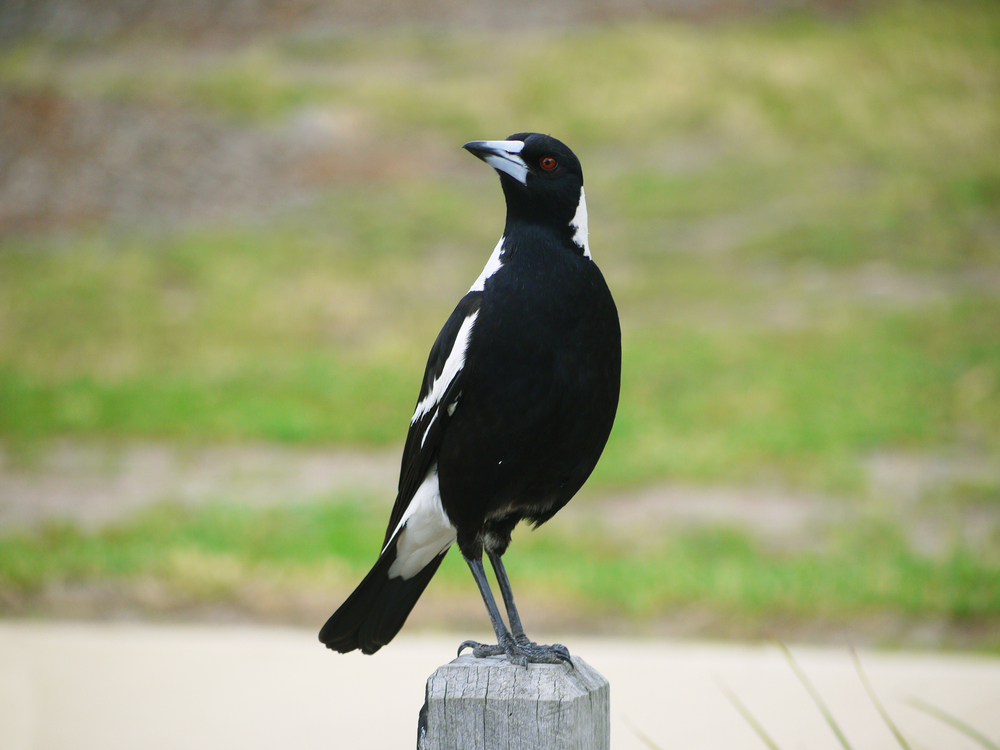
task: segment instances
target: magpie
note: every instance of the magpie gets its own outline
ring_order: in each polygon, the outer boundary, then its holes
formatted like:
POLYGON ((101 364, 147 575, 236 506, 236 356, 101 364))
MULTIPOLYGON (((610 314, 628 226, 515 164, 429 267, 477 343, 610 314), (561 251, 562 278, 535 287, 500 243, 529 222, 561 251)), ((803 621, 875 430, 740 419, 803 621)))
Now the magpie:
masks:
POLYGON ((539 527, 571 499, 593 471, 611 433, 620 393, 621 335, 617 309, 603 276, 591 256, 582 168, 576 155, 558 139, 535 133, 518 133, 504 140, 472 141, 462 147, 497 170, 508 210, 503 234, 480 274, 445 323, 431 349, 404 446, 397 495, 377 562, 353 593, 323 626, 318 639, 333 651, 373 653, 392 641, 452 545, 456 543, 478 586, 497 639, 496 645, 464 641, 458 649, 471 648, 476 657, 503 655, 514 664, 567 662, 571 658, 565 646, 535 644, 525 635, 502 560, 515 526, 523 519, 539 527), (504 623, 486 577, 482 558, 484 549, 495 572, 510 628, 504 623))

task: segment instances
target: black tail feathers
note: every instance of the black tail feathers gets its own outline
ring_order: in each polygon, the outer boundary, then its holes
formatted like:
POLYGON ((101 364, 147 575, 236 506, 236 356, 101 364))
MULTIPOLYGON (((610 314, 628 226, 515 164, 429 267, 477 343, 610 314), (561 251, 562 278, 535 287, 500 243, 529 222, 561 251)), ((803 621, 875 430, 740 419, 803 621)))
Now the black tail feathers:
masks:
POLYGON ((319 634, 319 640, 331 649, 343 653, 359 649, 366 654, 372 654, 391 641, 399 631, 419 598, 441 563, 447 551, 443 552, 410 579, 399 577, 389 578, 388 571, 395 559, 394 545, 390 545, 356 589, 324 625, 319 634))

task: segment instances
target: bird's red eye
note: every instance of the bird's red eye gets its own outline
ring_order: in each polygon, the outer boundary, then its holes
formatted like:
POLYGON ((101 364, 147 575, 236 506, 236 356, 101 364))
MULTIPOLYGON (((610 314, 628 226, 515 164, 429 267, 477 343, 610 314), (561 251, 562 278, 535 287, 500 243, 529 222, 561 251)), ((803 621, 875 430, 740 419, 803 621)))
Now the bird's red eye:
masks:
POLYGON ((541 158, 539 163, 542 168, 547 171, 550 171, 556 168, 557 164, 557 160, 551 156, 545 156, 541 158))

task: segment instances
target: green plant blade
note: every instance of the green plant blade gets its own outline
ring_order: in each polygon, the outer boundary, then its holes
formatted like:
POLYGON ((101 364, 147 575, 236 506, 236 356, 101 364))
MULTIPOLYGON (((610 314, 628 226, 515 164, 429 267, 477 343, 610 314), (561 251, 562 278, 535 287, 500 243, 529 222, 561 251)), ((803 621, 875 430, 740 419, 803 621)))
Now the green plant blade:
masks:
POLYGON ((959 731, 989 750, 1000 750, 1000 745, 994 742, 980 732, 961 720, 930 704, 915 698, 910 698, 906 702, 913 707, 935 717, 959 731))
POLYGON ((910 750, 910 746, 903 736, 901 732, 892 720, 874 690, 863 669, 858 656, 853 646, 850 651, 858 673, 861 680, 872 702, 878 711, 880 715, 895 737, 897 741, 904 750, 910 750))
POLYGON ((652 750, 661 750, 661 748, 653 742, 653 740, 637 729, 627 718, 623 717, 623 721, 632 733, 644 744, 652 750))
POLYGON ((828 708, 815 688, 809 680, 786 646, 779 641, 778 644, 796 675, 808 692, 843 747, 847 750, 852 750, 851 746, 828 708))
POLYGON ((730 688, 717 678, 716 681, 723 692, 729 700, 766 745, 772 750, 781 750, 774 741, 767 733, 763 727, 749 711, 746 707, 731 690, 730 688))

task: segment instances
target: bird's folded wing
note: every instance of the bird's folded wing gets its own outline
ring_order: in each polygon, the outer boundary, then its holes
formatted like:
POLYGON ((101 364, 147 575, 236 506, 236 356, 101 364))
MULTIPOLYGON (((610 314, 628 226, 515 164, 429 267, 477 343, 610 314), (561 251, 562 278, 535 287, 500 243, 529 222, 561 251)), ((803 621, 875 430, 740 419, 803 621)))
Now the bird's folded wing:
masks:
POLYGON ((442 436, 461 399, 467 352, 479 310, 482 296, 481 292, 470 292, 462 298, 440 332, 430 352, 420 393, 407 436, 402 457, 398 493, 387 528, 383 548, 387 545, 418 488, 423 482, 436 459, 442 436))

